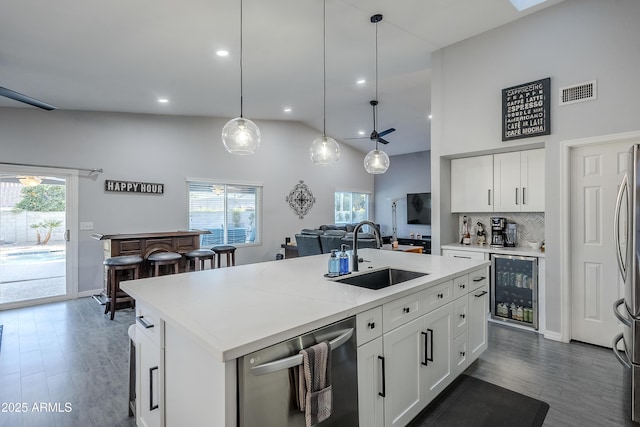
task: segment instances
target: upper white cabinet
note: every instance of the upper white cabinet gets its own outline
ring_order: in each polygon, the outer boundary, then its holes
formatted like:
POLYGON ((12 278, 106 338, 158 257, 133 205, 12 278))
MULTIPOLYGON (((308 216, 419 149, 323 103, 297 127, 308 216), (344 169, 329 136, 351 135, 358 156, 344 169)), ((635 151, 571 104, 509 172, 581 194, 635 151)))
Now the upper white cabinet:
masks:
POLYGON ((482 156, 456 159, 451 160, 451 212, 493 212, 493 155, 482 156))
POLYGON ((545 175, 545 168, 544 149, 531 150, 473 157, 451 160, 451 212, 543 212, 545 208, 544 197, 545 175))
POLYGON ((545 211, 544 198, 545 170, 544 149, 499 154, 493 155, 494 212, 528 212, 545 211))

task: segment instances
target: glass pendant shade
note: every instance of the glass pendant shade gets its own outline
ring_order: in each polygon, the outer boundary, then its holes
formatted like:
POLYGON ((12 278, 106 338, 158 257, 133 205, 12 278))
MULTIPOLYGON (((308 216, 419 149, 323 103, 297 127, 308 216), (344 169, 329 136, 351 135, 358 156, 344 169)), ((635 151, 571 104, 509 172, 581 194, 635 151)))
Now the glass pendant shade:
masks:
POLYGON ((366 156, 364 160, 364 166, 367 172, 371 174, 381 174, 386 172, 389 166, 389 158, 387 154, 383 151, 382 151, 376 149, 369 152, 366 156))
POLYGON ((38 177, 34 176, 22 176, 24 177, 19 177, 19 182, 24 186, 31 186, 29 187, 37 186, 41 183, 42 179, 38 177))
POLYGON ((340 148, 336 140, 330 137, 324 136, 320 136, 313 141, 309 151, 311 160, 317 165, 328 165, 334 163, 339 159, 340 153, 340 148))
POLYGON ((223 144, 229 153, 239 155, 248 155, 253 154, 259 148, 261 136, 258 126, 252 121, 243 117, 239 117, 228 121, 222 130, 222 136, 223 144))

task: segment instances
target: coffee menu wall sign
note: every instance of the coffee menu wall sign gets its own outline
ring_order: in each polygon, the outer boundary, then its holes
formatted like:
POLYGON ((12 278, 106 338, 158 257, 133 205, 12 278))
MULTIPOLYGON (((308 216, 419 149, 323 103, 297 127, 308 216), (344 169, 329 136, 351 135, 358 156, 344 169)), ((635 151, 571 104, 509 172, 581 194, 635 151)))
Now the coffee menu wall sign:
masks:
POLYGON ((316 200, 307 185, 301 179, 290 192, 286 199, 292 209, 299 218, 303 219, 315 202, 316 200))
POLYGON ((164 184, 152 183, 139 182, 127 181, 105 180, 105 191, 109 192, 128 193, 155 194, 164 194, 164 184))
POLYGON ((546 135, 550 135, 550 77, 540 80, 508 88, 502 90, 502 141, 546 135))

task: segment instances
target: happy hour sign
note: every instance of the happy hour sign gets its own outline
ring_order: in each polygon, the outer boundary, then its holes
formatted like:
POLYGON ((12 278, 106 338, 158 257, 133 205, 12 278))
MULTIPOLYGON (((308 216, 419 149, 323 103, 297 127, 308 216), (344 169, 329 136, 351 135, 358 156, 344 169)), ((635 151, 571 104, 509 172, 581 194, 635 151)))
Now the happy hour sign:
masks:
POLYGON ((550 78, 540 80, 516 86, 502 90, 502 141, 506 141, 514 139, 524 138, 550 134, 550 78))

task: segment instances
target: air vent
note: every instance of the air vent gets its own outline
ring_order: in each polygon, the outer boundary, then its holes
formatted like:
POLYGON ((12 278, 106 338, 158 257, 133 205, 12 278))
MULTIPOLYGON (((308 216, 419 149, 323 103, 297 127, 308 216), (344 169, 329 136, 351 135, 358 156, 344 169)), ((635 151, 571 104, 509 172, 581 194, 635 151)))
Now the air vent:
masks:
POLYGON ((597 99, 597 80, 586 82, 564 87, 559 89, 559 106, 565 105, 597 99))

